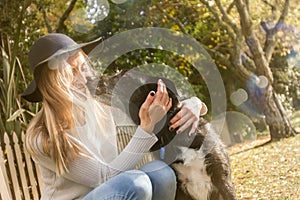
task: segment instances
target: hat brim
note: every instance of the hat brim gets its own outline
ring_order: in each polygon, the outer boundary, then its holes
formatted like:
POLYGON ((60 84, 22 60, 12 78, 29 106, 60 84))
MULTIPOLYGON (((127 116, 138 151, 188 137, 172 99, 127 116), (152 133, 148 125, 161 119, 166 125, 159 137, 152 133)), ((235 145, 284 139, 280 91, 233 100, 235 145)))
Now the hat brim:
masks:
POLYGON ((65 49, 61 49, 56 52, 52 55, 46 59, 43 60, 34 66, 34 69, 38 66, 58 56, 71 52, 76 50, 81 49, 87 54, 89 54, 100 42, 102 38, 101 37, 97 39, 90 42, 78 44, 76 44, 65 49))
MULTIPOLYGON (((51 56, 37 64, 34 68, 36 68, 40 65, 48 61, 57 56, 79 49, 81 49, 87 54, 90 52, 100 43, 101 39, 102 38, 99 38, 90 42, 85 43, 77 44, 67 49, 62 49, 58 51, 51 56)), ((34 79, 29 85, 24 92, 20 94, 22 96, 21 97, 30 102, 39 102, 43 99, 41 94, 37 87, 36 82, 34 79)))

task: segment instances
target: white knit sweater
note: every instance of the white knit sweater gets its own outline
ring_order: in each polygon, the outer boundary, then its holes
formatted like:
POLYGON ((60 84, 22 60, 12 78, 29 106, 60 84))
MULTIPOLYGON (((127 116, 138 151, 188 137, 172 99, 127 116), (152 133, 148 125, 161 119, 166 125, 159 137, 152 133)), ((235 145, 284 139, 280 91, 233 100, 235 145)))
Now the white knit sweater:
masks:
MULTIPOLYGON (((78 132, 78 136, 75 140, 79 143, 88 151, 92 154, 92 158, 88 158, 85 156, 80 156, 70 164, 69 172, 59 176, 55 173, 55 164, 53 160, 44 154, 40 153, 34 157, 34 161, 39 165, 43 185, 42 194, 42 200, 62 200, 81 199, 94 188, 98 186, 110 178, 124 171, 134 169, 136 165, 140 162, 143 157, 149 150, 157 140, 157 137, 153 134, 149 134, 139 127, 138 127, 131 140, 120 154, 112 157, 115 158, 107 162, 103 159, 103 155, 100 155, 99 151, 94 146, 96 142, 91 140, 84 131, 78 132)), ((112 146, 111 152, 108 144, 105 153, 110 152, 113 154, 114 150, 112 146)), ((38 139, 36 144, 39 149, 41 149, 41 140, 38 139)), ((115 132, 115 130, 111 130, 111 132, 115 132)))

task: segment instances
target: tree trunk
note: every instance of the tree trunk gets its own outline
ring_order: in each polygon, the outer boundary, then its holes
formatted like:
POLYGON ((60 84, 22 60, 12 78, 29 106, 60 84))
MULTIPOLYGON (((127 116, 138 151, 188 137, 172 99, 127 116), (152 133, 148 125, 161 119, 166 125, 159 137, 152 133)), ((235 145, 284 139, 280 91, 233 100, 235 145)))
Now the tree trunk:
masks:
MULTIPOLYGON (((269 60, 275 45, 274 42, 269 43, 267 48, 268 50, 268 57, 267 57, 254 31, 253 26, 253 22, 247 6, 249 6, 249 1, 243 0, 236 0, 235 4, 241 19, 240 24, 242 33, 249 49, 256 67, 256 71, 253 73, 264 76, 267 80, 265 85, 258 87, 258 81, 259 81, 257 76, 252 76, 250 84, 248 84, 250 92, 250 96, 257 106, 264 114, 266 118, 266 122, 269 127, 270 134, 272 140, 278 140, 285 137, 289 137, 295 135, 296 133, 295 129, 292 126, 288 118, 284 108, 281 103, 276 96, 276 94, 272 86, 274 79, 271 69, 269 66, 269 60)), ((284 8, 281 15, 280 19, 277 24, 278 26, 274 28, 272 34, 268 34, 268 39, 273 40, 273 37, 279 29, 281 23, 283 23, 288 11, 289 4, 289 0, 286 0, 284 8)))
POLYGON ((295 130, 292 126, 289 119, 288 118, 284 108, 281 103, 273 89, 271 85, 270 85, 265 88, 260 88, 256 86, 258 85, 253 84, 256 85, 250 88, 249 89, 251 98, 255 103, 259 109, 263 112, 266 118, 266 122, 269 128, 272 142, 280 139, 296 135, 296 131, 295 130))

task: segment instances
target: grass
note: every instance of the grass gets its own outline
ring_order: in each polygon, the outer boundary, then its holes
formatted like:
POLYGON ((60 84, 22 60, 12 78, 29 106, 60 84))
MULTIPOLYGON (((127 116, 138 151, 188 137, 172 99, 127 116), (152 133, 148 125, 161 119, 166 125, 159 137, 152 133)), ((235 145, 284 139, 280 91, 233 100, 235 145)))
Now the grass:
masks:
POLYGON ((267 136, 259 137, 257 140, 233 146, 228 149, 231 156, 231 162, 233 182, 236 190, 238 199, 259 200, 257 199, 272 200, 296 200, 300 199, 300 135, 298 134, 297 136, 289 138, 283 139, 277 142, 268 143, 270 138, 267 136))

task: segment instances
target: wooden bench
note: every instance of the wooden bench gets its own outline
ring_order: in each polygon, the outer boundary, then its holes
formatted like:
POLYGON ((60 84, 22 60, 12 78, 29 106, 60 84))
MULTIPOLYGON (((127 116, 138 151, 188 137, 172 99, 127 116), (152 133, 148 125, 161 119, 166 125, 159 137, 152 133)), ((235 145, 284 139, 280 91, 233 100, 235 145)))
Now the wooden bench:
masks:
MULTIPOLYGON (((8 137, 7 133, 4 133, 4 146, 2 143, 1 146, 5 149, 0 148, 0 200, 22 200, 20 199, 29 200, 39 200, 41 196, 42 190, 41 185, 40 174, 39 169, 32 160, 30 156, 24 149, 24 142, 25 136, 23 132, 21 134, 21 140, 19 140, 16 133, 12 133, 12 137, 8 137)), ((118 142, 118 148, 120 152, 126 145, 130 139, 136 128, 135 126, 117 126, 118 142)), ((149 152, 142 160, 138 167, 154 159, 149 152)))

